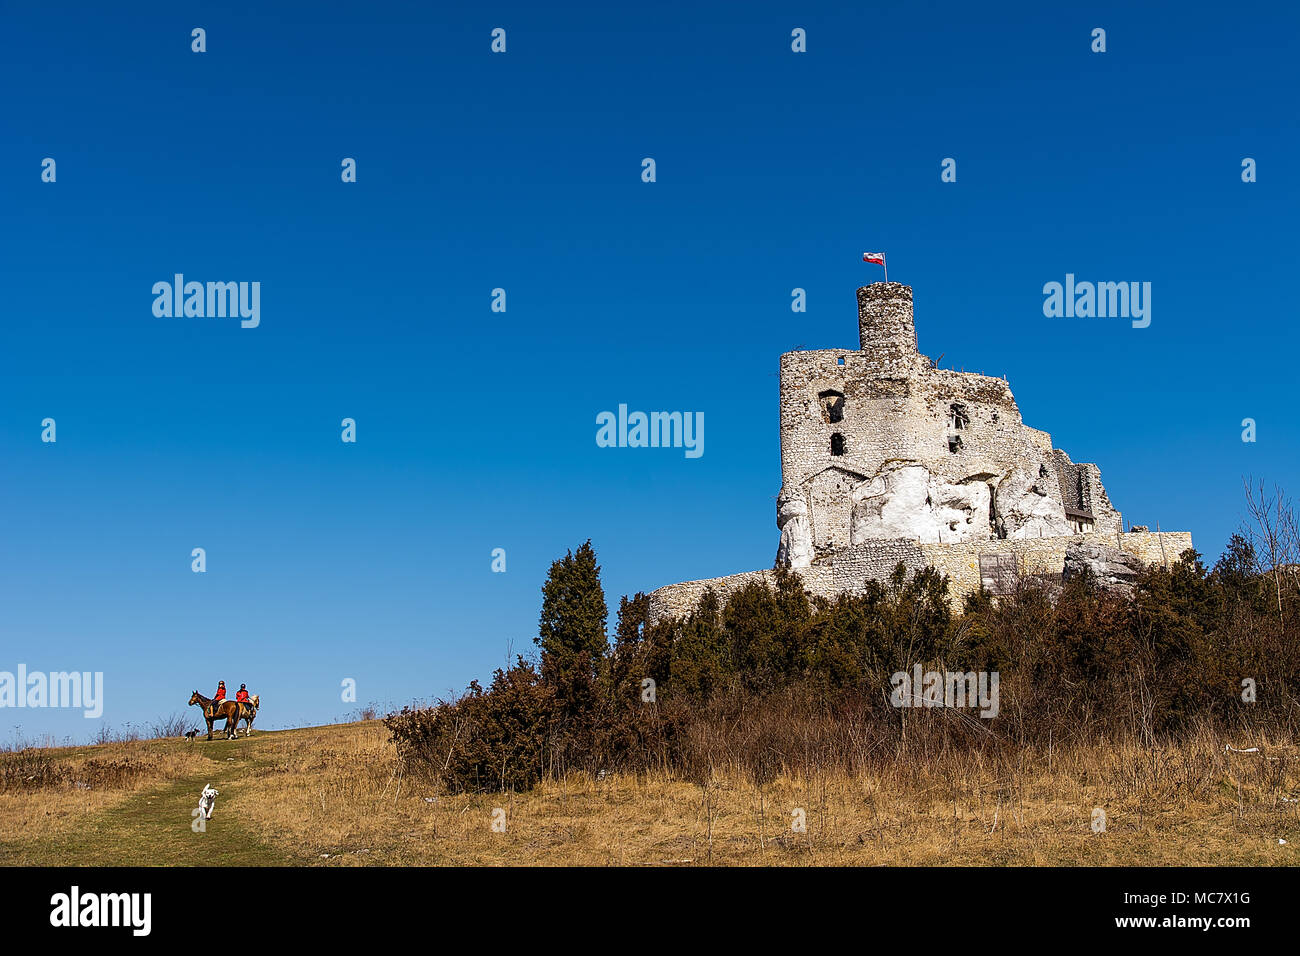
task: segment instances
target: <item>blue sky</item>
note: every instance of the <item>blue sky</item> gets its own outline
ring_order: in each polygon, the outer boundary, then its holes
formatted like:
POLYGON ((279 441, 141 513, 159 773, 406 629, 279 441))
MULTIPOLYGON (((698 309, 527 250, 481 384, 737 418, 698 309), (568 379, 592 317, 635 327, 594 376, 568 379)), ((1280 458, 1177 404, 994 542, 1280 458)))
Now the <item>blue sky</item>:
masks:
MULTIPOLYGON (((358 701, 391 705, 450 692, 532 646, 547 564, 590 536, 600 556, 608 599, 672 582, 770 566, 777 543, 777 356, 794 347, 856 347, 856 287, 881 277, 860 253, 885 249, 892 279, 913 285, 921 349, 947 366, 1008 376, 1024 417, 1077 460, 1098 462, 1112 500, 1129 521, 1188 531, 1212 560, 1241 519, 1243 475, 1300 486, 1300 423, 1293 393, 1297 12, 1284 4, 810 4, 499 5, 455 11, 426 3, 3 5, 0 140, 0 669, 104 671, 106 722, 146 724, 224 679, 262 693, 266 727, 336 720, 357 707, 340 699, 340 681, 356 679, 358 701), (1086 280, 1152 282, 1152 321, 1044 318, 1042 286, 1069 273, 1086 280), (178 272, 195 281, 261 281, 261 323, 153 316, 151 287, 178 272), (704 412, 705 451, 597 448, 595 415, 618 407, 704 412), (492 28, 507 29, 507 53, 490 53, 492 28), (340 182, 342 158, 357 159, 358 182, 340 182), (207 53, 191 53, 191 28, 207 30, 207 53), (208 572, 190 572, 192 548, 206 548, 208 572), (1242 158, 1258 161, 1258 183, 1241 182, 1242 158), (357 420, 358 442, 340 442, 342 418, 357 420), (944 157, 957 159, 957 183, 939 181, 944 157), (1107 30, 1107 52, 1090 52, 1092 28, 1107 30), (794 287, 807 289, 808 312, 791 313, 794 287), (57 420, 57 444, 40 441, 43 418, 57 420), (806 29, 808 53, 790 51, 793 28, 806 29), (57 160, 57 182, 41 183, 42 158, 57 160), (657 182, 641 182, 642 158, 656 159, 657 182), (1240 440, 1244 417, 1257 420, 1258 441, 1240 440), (490 572, 496 547, 507 550, 507 573, 490 572), (507 312, 489 310, 496 287, 507 290, 507 312)), ((98 722, 51 709, 0 712, 0 734, 89 738, 98 722)))

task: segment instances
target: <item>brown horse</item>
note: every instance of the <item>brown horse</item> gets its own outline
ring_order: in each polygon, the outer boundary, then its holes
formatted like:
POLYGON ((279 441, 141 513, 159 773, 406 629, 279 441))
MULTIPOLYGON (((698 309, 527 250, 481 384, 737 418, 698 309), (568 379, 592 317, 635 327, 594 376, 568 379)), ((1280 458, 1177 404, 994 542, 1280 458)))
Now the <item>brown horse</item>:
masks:
POLYGON ((242 706, 234 700, 215 701, 200 695, 196 689, 189 701, 190 705, 200 704, 207 724, 207 740, 212 740, 212 729, 214 721, 224 718, 227 720, 225 731, 228 739, 237 735, 235 729, 241 717, 242 706))

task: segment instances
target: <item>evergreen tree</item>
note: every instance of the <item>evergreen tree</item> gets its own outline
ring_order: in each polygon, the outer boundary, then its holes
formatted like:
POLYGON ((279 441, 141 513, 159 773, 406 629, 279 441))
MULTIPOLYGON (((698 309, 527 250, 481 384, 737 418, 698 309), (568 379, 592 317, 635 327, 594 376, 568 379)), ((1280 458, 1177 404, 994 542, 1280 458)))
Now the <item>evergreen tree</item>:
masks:
POLYGON ((606 628, 607 610, 595 552, 589 540, 552 564, 542 590, 543 597, 538 636, 535 640, 542 652, 541 672, 543 680, 563 689, 577 683, 591 685, 607 646, 606 628))
POLYGON ((608 657, 608 668, 604 675, 607 695, 613 700, 622 700, 635 688, 639 688, 640 679, 651 675, 646 673, 645 652, 643 645, 643 633, 649 606, 649 598, 639 591, 633 598, 621 597, 613 646, 608 657))

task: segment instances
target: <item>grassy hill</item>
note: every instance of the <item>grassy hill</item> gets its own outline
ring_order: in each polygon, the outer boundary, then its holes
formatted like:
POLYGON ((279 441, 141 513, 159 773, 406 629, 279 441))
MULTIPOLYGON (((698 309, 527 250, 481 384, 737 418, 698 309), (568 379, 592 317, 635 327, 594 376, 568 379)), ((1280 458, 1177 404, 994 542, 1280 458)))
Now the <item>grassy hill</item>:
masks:
POLYGON ((381 723, 367 722, 270 732, 234 741, 165 739, 0 754, 0 865, 532 865, 536 864, 695 865, 1194 864, 1293 865, 1300 850, 1295 749, 1266 743, 1261 754, 1232 754, 1208 734, 1151 751, 1103 746, 1048 753, 1025 751, 1014 765, 994 766, 953 754, 895 762, 886 773, 829 774, 807 779, 780 778, 760 789, 741 775, 722 773, 704 784, 654 774, 569 775, 522 794, 448 795, 404 774, 381 723), (190 829, 199 792, 209 782, 222 791, 205 833, 190 829), (1106 833, 1094 833, 1090 824, 1095 807, 1106 809, 1106 833), (492 830, 495 808, 504 812, 505 833, 492 830), (803 810, 807 832, 792 830, 796 810, 803 810))

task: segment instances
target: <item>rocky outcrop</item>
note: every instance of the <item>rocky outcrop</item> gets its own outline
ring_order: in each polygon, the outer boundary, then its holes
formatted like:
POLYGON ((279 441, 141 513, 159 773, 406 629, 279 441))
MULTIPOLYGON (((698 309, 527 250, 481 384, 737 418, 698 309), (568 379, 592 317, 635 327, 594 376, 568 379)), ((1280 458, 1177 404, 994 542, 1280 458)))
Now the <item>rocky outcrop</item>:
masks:
POLYGON ((776 561, 776 567, 805 568, 813 564, 814 550, 807 503, 802 493, 794 490, 784 489, 778 497, 778 526, 781 532, 776 561))
POLYGON ((1063 580, 1090 574, 1102 589, 1130 593, 1144 564, 1137 556, 1103 544, 1079 542, 1070 544, 1066 550, 1062 575, 1063 580))
POLYGON ((856 543, 879 539, 905 538, 925 543, 955 542, 988 538, 990 534, 989 516, 990 494, 988 485, 982 480, 952 481, 919 464, 895 463, 853 489, 851 497, 851 542, 856 543))
POLYGON ((999 536, 1012 539, 1046 537, 1070 534, 1072 529, 1064 511, 1055 474, 1043 463, 1039 463, 1034 473, 1018 467, 998 484, 995 499, 995 514, 999 536))

